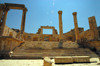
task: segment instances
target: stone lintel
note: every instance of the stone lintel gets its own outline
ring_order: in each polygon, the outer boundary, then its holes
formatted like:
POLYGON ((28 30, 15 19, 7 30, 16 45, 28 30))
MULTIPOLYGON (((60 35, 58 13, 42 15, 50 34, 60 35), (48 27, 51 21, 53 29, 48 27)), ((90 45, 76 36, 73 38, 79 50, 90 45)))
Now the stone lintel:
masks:
POLYGON ((57 56, 59 57, 55 57, 55 63, 73 63, 73 58, 70 56, 57 56))
POLYGON ((25 8, 25 5, 23 4, 17 4, 9 3, 5 3, 6 7, 18 7, 25 8))

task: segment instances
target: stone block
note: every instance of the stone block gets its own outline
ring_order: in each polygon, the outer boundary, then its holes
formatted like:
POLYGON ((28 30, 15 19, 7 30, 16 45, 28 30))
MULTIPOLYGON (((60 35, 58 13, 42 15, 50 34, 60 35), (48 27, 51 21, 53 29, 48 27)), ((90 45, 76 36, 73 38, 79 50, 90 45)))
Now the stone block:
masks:
POLYGON ((90 56, 73 56, 72 59, 73 57, 73 62, 90 62, 90 56))
POLYGON ((69 56, 58 56, 60 57, 55 57, 55 63, 73 63, 73 58, 69 56))
POLYGON ((96 47, 96 50, 99 51, 100 51, 100 47, 96 47))
POLYGON ((44 66, 52 66, 52 62, 51 62, 50 58, 46 57, 44 59, 44 66))

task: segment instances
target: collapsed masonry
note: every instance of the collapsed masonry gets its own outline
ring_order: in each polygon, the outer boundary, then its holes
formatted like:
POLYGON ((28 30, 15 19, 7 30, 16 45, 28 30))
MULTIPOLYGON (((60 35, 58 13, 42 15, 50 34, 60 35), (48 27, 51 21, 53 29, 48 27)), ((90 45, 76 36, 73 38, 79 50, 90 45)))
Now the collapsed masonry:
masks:
POLYGON ((41 28, 39 28, 37 33, 36 34, 28 33, 24 32, 25 26, 25 20, 27 9, 25 6, 26 5, 18 4, 4 3, 6 4, 0 4, 0 52, 11 51, 13 51, 17 49, 31 49, 29 48, 34 49, 51 49, 60 48, 58 47, 63 48, 80 48, 79 43, 81 46, 82 47, 85 47, 83 46, 93 49, 95 48, 99 53, 100 49, 100 27, 97 27, 95 16, 90 17, 88 18, 89 22, 90 29, 85 31, 84 30, 83 28, 78 28, 77 19, 77 12, 73 12, 72 14, 74 19, 74 26, 75 28, 70 31, 66 33, 63 33, 62 15, 62 11, 58 11, 59 19, 59 34, 58 34, 56 29, 54 28, 56 27, 50 26, 41 26, 41 28), (18 28, 18 30, 16 29, 12 29, 5 25, 6 24, 7 14, 10 9, 19 9, 23 10, 21 26, 21 27, 20 31, 18 28), (51 29, 53 30, 53 34, 43 34, 43 29, 51 29))

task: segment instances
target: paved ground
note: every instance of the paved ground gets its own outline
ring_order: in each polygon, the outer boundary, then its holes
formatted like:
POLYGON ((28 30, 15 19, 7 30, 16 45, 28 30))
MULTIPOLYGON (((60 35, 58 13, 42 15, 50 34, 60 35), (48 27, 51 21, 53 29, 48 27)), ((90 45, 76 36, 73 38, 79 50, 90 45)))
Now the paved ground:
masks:
MULTIPOLYGON (((28 59, 25 60, 21 59, 23 60, 19 59, 21 60, 17 59, 12 59, 14 60, 10 59, 4 59, 0 60, 0 66, 43 66, 43 60, 41 59, 29 59, 27 60, 28 59)), ((100 64, 98 65, 96 64, 100 63, 99 59, 97 58, 92 58, 90 59, 91 63, 80 63, 66 64, 58 64, 60 65, 54 64, 54 59, 52 59, 52 63, 53 61, 52 66, 100 66, 100 64)))

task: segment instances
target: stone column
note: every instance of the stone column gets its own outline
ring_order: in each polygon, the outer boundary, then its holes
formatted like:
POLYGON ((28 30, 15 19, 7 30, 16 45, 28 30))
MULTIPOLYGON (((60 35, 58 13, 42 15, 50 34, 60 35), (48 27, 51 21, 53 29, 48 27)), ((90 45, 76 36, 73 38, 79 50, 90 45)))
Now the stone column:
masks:
POLYGON ((1 19, 3 14, 3 10, 1 8, 0 11, 0 21, 1 23, 1 19))
POLYGON ((21 34, 23 34, 25 27, 25 22, 27 9, 24 9, 23 11, 21 24, 21 34))
POLYGON ((44 40, 43 35, 43 27, 41 26, 40 38, 40 41, 44 40))
POLYGON ((93 25, 92 18, 90 16, 88 19, 89 22, 90 32, 92 38, 89 38, 91 39, 89 40, 94 39, 94 34, 93 25))
POLYGON ((92 16, 92 19, 94 31, 94 36, 95 34, 94 39, 98 39, 99 36, 97 26, 95 16, 92 16))
POLYGON ((1 19, 3 14, 3 10, 5 9, 5 5, 4 4, 0 4, 0 21, 1 23, 1 19))
POLYGON ((72 15, 73 13, 74 21, 75 33, 77 43, 79 40, 80 42, 79 30, 78 30, 77 17, 77 12, 73 12, 72 15))
POLYGON ((99 37, 98 33, 96 21, 95 16, 90 17, 88 18, 89 22, 90 29, 90 33, 92 37, 91 39, 93 40, 94 38, 95 40, 98 39, 98 35, 99 37))
POLYGON ((6 8, 4 11, 4 15, 2 23, 0 36, 3 36, 3 33, 6 22, 8 11, 9 9, 6 8))
POLYGON ((62 20, 62 11, 58 11, 59 17, 59 40, 62 40, 63 38, 63 33, 62 20))

